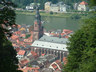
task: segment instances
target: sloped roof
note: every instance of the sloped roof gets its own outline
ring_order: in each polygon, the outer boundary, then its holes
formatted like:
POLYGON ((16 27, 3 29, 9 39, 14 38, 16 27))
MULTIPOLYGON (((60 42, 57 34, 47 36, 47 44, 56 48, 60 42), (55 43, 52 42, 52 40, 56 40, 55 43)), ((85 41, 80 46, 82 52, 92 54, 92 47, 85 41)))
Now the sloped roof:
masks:
POLYGON ((69 41, 67 40, 69 39, 65 38, 54 37, 43 35, 43 37, 42 37, 38 40, 42 41, 55 43, 65 44, 69 41))
POLYGON ((19 50, 18 55, 24 55, 25 53, 25 51, 23 50, 19 50))
POLYGON ((83 1, 79 4, 83 5, 87 5, 88 3, 84 1, 83 1))
POLYGON ((22 60, 19 62, 22 64, 27 64, 29 61, 26 59, 22 60))
POLYGON ((57 43, 47 42, 43 41, 35 40, 31 46, 35 47, 39 47, 43 48, 52 49, 58 50, 69 51, 65 48, 67 47, 66 44, 61 44, 57 43))
POLYGON ((11 39, 15 39, 14 40, 20 37, 16 35, 12 35, 11 38, 11 39))

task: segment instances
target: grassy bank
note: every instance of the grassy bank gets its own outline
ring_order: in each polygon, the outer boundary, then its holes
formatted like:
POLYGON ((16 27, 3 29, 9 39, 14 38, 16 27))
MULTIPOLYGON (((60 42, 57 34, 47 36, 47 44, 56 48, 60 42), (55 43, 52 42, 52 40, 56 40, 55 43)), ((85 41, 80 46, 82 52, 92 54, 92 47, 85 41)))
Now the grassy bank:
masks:
MULTIPOLYGON (((52 17, 57 17, 64 18, 69 17, 73 19, 83 19, 89 14, 83 13, 74 12, 70 13, 54 13, 50 14, 52 13, 47 13, 43 11, 40 11, 40 15, 42 16, 46 16, 49 17, 47 16, 52 17)), ((15 11, 17 15, 18 14, 30 15, 34 15, 37 14, 33 11, 34 12, 30 11, 15 11)))
MULTIPOLYGON (((41 16, 45 16, 58 17, 71 17, 73 15, 70 13, 57 13, 49 14, 51 13, 41 12, 40 10, 40 14, 41 16)), ((20 14, 31 15, 35 15, 35 12, 27 11, 16 11, 15 10, 16 14, 20 14)))

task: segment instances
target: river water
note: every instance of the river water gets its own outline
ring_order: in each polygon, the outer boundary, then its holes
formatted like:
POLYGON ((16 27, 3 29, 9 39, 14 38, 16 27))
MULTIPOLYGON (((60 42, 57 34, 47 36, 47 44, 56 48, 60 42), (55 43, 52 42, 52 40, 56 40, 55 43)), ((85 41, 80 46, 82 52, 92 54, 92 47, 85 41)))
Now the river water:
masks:
MULTIPOLYGON (((62 29, 60 30, 65 29, 69 29, 75 31, 79 29, 81 25, 79 20, 77 19, 66 18, 54 17, 49 17, 45 16, 47 17, 44 16, 42 18, 41 16, 42 22, 42 24, 46 30, 53 30, 62 29)), ((29 15, 18 14, 16 17, 16 23, 18 24, 22 24, 33 25, 34 24, 35 16, 29 15)))

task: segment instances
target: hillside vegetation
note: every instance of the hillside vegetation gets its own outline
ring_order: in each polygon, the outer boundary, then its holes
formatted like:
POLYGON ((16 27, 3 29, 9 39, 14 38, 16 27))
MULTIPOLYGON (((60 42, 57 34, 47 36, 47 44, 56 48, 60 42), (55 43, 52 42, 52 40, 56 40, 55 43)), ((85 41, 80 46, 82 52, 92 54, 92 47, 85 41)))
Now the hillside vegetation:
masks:
MULTIPOLYGON (((51 1, 53 3, 57 3, 61 1, 63 1, 65 4, 72 5, 73 3, 80 2, 83 0, 13 0, 11 1, 14 2, 17 6, 21 8, 25 8, 25 6, 31 4, 29 3, 37 2, 35 3, 40 3, 42 5, 40 6, 42 10, 43 8, 44 10, 44 3, 48 1, 51 1)), ((88 0, 84 0, 83 1, 87 1, 88 0)))

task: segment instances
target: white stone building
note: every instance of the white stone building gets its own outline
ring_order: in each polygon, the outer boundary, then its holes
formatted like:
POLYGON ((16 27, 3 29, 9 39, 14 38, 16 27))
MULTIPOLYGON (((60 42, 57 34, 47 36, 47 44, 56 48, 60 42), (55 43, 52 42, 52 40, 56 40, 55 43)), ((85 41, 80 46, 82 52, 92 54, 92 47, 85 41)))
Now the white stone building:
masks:
POLYGON ((56 4, 51 4, 50 11, 55 12, 59 12, 60 11, 60 7, 56 4))
POLYGON ((16 56, 19 60, 23 58, 25 54, 25 50, 20 50, 17 54, 17 56, 16 56))
POLYGON ((26 6, 26 10, 34 10, 35 6, 35 3, 32 3, 28 6, 26 6))
POLYGON ((44 7, 46 8, 44 8, 45 10, 46 11, 50 11, 50 7, 52 3, 50 2, 46 2, 44 7))
POLYGON ((88 3, 87 3, 84 1, 82 1, 78 6, 78 11, 88 11, 89 10, 88 3))

